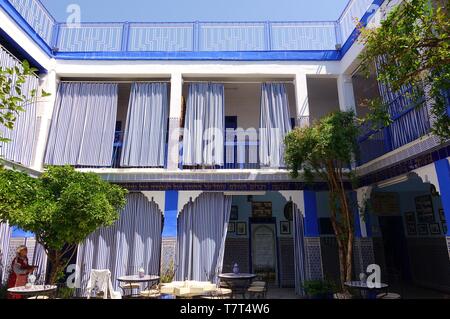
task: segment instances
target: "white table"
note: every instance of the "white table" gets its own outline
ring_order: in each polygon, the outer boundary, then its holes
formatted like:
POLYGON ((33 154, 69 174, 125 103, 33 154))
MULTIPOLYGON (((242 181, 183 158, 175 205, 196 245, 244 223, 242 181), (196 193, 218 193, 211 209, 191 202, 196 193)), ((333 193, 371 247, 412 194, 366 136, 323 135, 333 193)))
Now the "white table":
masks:
MULTIPOLYGON (((153 283, 158 283, 160 279, 160 276, 152 275, 146 275, 142 276, 136 275, 130 275, 126 276, 122 276, 117 278, 117 281, 125 283, 125 288, 127 284, 131 286, 128 288, 133 292, 132 285, 134 283, 147 283, 147 287, 144 289, 149 289, 155 284, 153 283)), ((133 293, 131 293, 132 297, 133 293)))
MULTIPOLYGON (((362 281, 349 281, 344 283, 344 285, 350 288, 352 288, 357 289, 361 291, 361 295, 363 295, 362 291, 369 292, 377 291, 381 290, 386 289, 390 286, 389 285, 384 283, 379 283, 378 287, 370 287, 368 286, 366 281, 360 282, 362 281)), ((372 294, 368 293, 365 295, 369 298, 371 297, 370 295, 372 294)))
POLYGON ((256 278, 257 274, 245 273, 225 273, 218 276, 221 280, 225 281, 233 292, 233 297, 234 297, 238 294, 245 298, 245 294, 252 281, 256 278))
POLYGON ((10 293, 12 293, 24 296, 24 297, 28 296, 48 295, 56 291, 58 286, 54 285, 34 285, 30 287, 22 286, 10 288, 7 291, 10 293))

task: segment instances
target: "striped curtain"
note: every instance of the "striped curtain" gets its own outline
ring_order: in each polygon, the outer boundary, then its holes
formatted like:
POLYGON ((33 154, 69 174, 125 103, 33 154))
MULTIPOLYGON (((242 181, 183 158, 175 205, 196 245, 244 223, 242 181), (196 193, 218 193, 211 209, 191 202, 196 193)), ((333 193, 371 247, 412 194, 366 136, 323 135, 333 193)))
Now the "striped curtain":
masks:
POLYGON ((12 233, 11 228, 8 223, 0 223, 0 284, 7 280, 8 259, 9 247, 11 235, 12 233))
POLYGON ((184 136, 183 143, 183 164, 188 166, 197 165, 206 165, 210 166, 217 165, 222 166, 224 162, 224 132, 225 122, 224 99, 224 84, 202 83, 194 83, 189 86, 189 92, 187 100, 187 105, 184 136))
MULTIPOLYGON (((25 112, 20 112, 17 116, 13 130, 9 130, 2 125, 0 125, 0 134, 1 136, 10 140, 8 143, 0 142, 0 157, 27 166, 31 166, 34 153, 36 131, 38 127, 36 109, 36 103, 32 102, 31 103, 24 105, 25 112)), ((0 47, 0 66, 3 71, 7 68, 17 67, 21 68, 21 63, 1 46, 0 47)), ((31 94, 32 90, 37 90, 39 85, 39 79, 35 76, 28 76, 26 81, 22 86, 22 94, 31 98, 31 94)), ((13 77, 13 83, 16 81, 13 77)))
POLYGON ((34 265, 38 266, 37 270, 36 270, 35 274, 37 278, 37 282, 41 283, 45 283, 47 268, 47 255, 44 247, 36 241, 36 243, 34 249, 32 261, 32 265, 34 265))
POLYGON ((132 86, 128 110, 127 121, 124 138, 124 148, 121 157, 121 166, 126 167, 163 167, 165 160, 165 152, 166 136, 168 120, 168 93, 167 84, 163 83, 134 83, 132 86))
POLYGON ((178 217, 177 243, 175 260, 176 266, 176 280, 217 281, 217 275, 221 272, 223 261, 227 231, 231 208, 232 196, 223 196, 223 193, 203 193, 193 202, 189 202, 183 209, 178 217))
POLYGON ((118 85, 109 83, 61 83, 58 89, 45 160, 46 165, 63 165, 108 167, 112 165, 113 144, 114 140, 118 98, 118 85))
POLYGON ((259 151, 261 164, 262 167, 277 168, 284 167, 284 139, 287 133, 292 130, 290 118, 288 97, 285 85, 278 83, 263 83, 262 87, 260 117, 260 147, 259 151))
POLYGON ((294 243, 295 277, 295 288, 296 294, 303 296, 304 294, 303 284, 305 280, 306 276, 305 269, 305 257, 304 234, 304 226, 303 222, 304 220, 303 215, 297 207, 296 205, 293 205, 293 225, 294 243))
POLYGON ((159 275, 160 263, 162 220, 162 213, 155 202, 149 200, 141 193, 129 193, 127 197, 127 203, 117 222, 110 227, 104 227, 91 234, 83 243, 78 246, 77 259, 77 266, 79 270, 77 280, 82 285, 77 294, 83 295, 92 269, 110 269, 114 288, 118 288, 117 278, 124 275, 135 275, 142 266, 147 274, 159 275))
MULTIPOLYGON (((391 85, 380 82, 378 83, 380 95, 384 104, 388 105, 388 111, 390 115, 394 120, 388 128, 389 132, 389 141, 391 149, 396 149, 415 140, 420 137, 425 135, 430 131, 431 127, 428 108, 425 105, 417 107, 420 103, 420 91, 417 87, 413 87, 409 84, 402 87, 398 91, 394 91, 391 85)), ((376 68, 378 71, 383 63, 387 63, 385 57, 379 57, 376 63, 376 68)))

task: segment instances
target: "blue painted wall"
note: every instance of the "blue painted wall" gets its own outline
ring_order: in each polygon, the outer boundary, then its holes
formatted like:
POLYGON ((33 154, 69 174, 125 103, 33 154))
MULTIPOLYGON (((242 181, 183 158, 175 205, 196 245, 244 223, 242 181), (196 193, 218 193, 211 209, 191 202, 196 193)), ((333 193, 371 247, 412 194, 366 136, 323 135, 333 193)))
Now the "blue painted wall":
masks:
POLYGON ((177 225, 178 203, 178 191, 166 191, 165 198, 165 207, 164 222, 164 226, 162 236, 165 237, 177 237, 177 225))

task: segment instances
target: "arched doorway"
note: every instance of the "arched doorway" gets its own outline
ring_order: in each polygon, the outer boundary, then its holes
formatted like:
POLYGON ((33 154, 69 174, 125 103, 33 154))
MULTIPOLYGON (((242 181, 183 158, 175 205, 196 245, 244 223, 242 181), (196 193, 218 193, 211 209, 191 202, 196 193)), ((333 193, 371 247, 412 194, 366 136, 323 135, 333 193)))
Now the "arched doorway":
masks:
POLYGON ((277 241, 275 225, 274 223, 266 224, 253 223, 251 226, 251 238, 252 246, 251 244, 252 266, 253 272, 265 279, 268 283, 273 284, 278 282, 277 251, 277 241))

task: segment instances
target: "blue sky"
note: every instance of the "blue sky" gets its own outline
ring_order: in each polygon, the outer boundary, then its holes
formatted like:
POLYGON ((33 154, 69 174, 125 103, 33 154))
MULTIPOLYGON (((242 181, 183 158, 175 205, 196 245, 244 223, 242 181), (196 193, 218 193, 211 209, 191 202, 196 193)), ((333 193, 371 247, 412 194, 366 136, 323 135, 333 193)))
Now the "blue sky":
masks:
POLYGON ((67 17, 66 9, 69 4, 78 4, 81 9, 81 16, 82 22, 96 21, 100 22, 107 21, 143 21, 233 21, 265 21, 288 20, 301 21, 336 20, 349 0, 41 0, 58 21, 65 21, 67 17))

